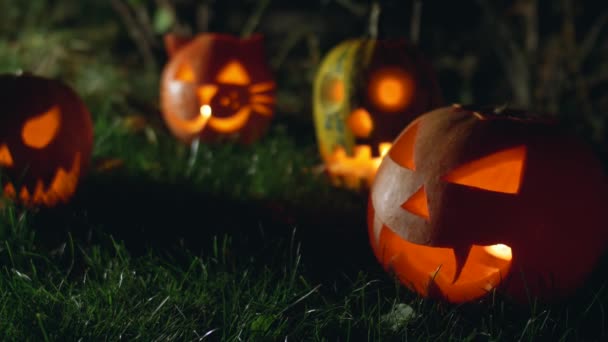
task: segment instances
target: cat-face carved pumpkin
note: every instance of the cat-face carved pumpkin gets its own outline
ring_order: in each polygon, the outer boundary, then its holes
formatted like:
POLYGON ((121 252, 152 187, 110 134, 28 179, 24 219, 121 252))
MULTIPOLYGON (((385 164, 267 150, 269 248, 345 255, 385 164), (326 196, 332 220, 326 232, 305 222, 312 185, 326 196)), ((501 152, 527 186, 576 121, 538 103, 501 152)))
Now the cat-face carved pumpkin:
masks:
POLYGON ((328 172, 336 184, 342 183, 351 188, 357 188, 363 183, 365 187, 370 185, 383 155, 388 151, 392 142, 406 125, 419 115, 441 104, 441 98, 435 75, 430 66, 416 49, 402 40, 361 40, 348 40, 329 52, 320 66, 314 84, 314 119, 320 151, 328 172))
POLYGON ((451 302, 463 302, 483 297, 490 290, 501 287, 515 300, 526 301, 528 295, 547 300, 569 295, 581 286, 606 248, 608 241, 608 223, 605 212, 608 202, 608 188, 599 162, 586 145, 553 123, 521 118, 521 112, 507 110, 498 115, 489 110, 455 106, 442 108, 423 115, 408 126, 397 139, 380 166, 371 191, 368 218, 370 240, 376 256, 385 267, 395 272, 401 282, 423 295, 440 297, 451 302))
POLYGON ((199 137, 202 141, 214 141, 237 137, 241 142, 248 143, 255 141, 265 132, 273 115, 275 84, 264 56, 262 36, 258 35, 248 39, 241 39, 232 36, 219 34, 201 34, 191 40, 181 40, 170 34, 165 39, 168 51, 171 57, 163 72, 161 86, 161 106, 164 119, 172 133, 181 140, 188 143, 199 137))
POLYGON ((4 95, 3 113, 0 117, 0 171, 3 177, 1 183, 4 194, 28 206, 52 206, 69 200, 73 194, 88 165, 92 150, 93 132, 91 117, 84 104, 75 92, 59 81, 26 74, 21 76, 9 75, 0 75, 0 92, 4 95))

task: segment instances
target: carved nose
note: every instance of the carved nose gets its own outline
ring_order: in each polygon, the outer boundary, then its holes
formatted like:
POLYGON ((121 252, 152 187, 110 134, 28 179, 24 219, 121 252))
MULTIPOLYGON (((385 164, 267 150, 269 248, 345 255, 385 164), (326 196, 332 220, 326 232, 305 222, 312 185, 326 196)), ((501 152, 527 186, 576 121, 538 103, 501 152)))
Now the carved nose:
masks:
POLYGON ((210 104, 212 99, 216 94, 218 92, 218 88, 216 85, 212 85, 208 84, 209 85, 203 85, 197 88, 197 95, 200 103, 209 105, 210 104))
POLYGON ((356 137, 360 138, 364 138, 369 137, 373 130, 374 126, 372 118, 370 114, 366 109, 362 108, 357 108, 351 113, 347 119, 347 125, 351 130, 356 137))
POLYGON ((401 205, 402 208, 411 213, 427 220, 430 218, 428 207, 428 202, 427 197, 424 186, 421 186, 419 190, 417 191, 401 205))

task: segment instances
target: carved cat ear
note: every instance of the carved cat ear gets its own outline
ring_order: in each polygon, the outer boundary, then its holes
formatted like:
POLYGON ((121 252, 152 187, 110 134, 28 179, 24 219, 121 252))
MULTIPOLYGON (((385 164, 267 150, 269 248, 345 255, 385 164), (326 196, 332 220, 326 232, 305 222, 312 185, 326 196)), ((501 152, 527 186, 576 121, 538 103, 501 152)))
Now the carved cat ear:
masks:
POLYGON ((165 49, 169 57, 173 57, 179 50, 188 44, 193 40, 192 37, 187 37, 172 33, 164 34, 163 40, 164 40, 165 49))

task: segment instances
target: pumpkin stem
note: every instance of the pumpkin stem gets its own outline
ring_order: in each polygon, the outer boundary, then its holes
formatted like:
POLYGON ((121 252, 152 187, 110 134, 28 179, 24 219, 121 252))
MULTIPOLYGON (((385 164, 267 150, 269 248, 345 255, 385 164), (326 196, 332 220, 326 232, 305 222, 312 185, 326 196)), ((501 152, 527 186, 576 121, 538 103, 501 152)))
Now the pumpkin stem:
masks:
POLYGON ((169 33, 164 35, 164 41, 165 49, 169 56, 170 57, 174 56, 178 51, 192 41, 192 38, 188 37, 184 37, 173 33, 169 33))

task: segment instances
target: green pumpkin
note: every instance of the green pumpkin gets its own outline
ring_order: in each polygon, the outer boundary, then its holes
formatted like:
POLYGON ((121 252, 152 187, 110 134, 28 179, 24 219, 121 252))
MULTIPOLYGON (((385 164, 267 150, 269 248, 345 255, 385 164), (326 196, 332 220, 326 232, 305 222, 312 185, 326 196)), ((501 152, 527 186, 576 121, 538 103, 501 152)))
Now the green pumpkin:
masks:
POLYGON ((402 129, 419 115, 443 104, 435 73, 418 49, 402 40, 352 39, 341 43, 329 52, 321 63, 316 75, 313 91, 313 105, 315 126, 320 152, 328 173, 336 185, 344 185, 350 188, 366 187, 370 185, 383 155, 402 129))

